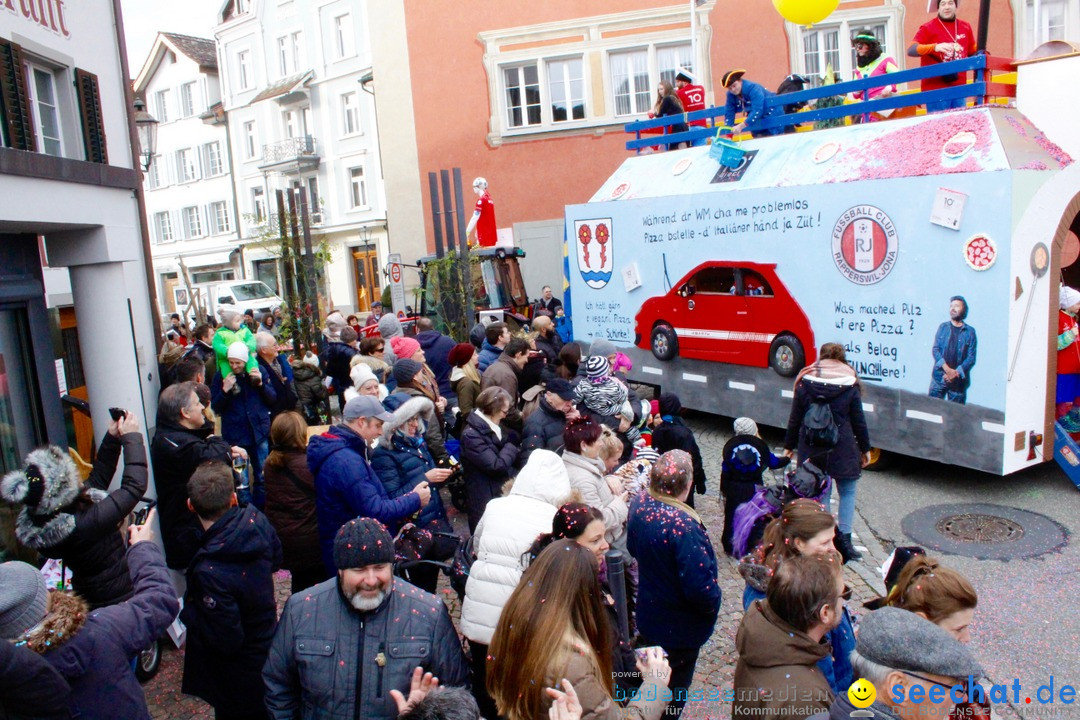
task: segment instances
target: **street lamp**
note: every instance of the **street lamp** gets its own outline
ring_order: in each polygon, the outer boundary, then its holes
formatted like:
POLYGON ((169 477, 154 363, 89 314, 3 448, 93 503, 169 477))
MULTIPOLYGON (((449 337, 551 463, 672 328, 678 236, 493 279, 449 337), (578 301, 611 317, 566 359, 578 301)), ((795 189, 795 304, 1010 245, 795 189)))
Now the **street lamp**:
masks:
POLYGON ((145 105, 142 99, 136 98, 134 102, 134 115, 140 150, 140 156, 143 172, 148 171, 153 161, 156 151, 157 132, 159 121, 146 112, 145 105))

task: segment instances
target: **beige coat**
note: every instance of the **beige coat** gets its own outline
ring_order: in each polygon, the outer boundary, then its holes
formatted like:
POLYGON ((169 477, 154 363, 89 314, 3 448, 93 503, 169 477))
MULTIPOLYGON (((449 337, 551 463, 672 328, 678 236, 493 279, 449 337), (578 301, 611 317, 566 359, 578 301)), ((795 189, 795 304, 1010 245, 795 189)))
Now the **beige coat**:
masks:
POLYGON ((592 459, 576 453, 565 451, 562 457, 570 479, 571 487, 580 493, 582 502, 601 511, 605 523, 607 540, 615 548, 626 553, 626 523, 628 515, 628 505, 621 497, 613 494, 606 481, 602 461, 598 459, 592 459))
MULTIPOLYGON (((594 666, 582 652, 572 652, 564 676, 573 686, 583 709, 581 720, 660 720, 669 701, 661 699, 666 688, 654 679, 646 677, 639 691, 639 697, 624 707, 614 700, 608 690, 612 683, 609 678, 605 681, 597 676, 594 666), (649 700, 643 698, 657 698, 649 700)), ((545 700, 537 720, 546 720, 552 700, 545 694, 545 700)), ((557 686, 561 688, 561 678, 557 686)))

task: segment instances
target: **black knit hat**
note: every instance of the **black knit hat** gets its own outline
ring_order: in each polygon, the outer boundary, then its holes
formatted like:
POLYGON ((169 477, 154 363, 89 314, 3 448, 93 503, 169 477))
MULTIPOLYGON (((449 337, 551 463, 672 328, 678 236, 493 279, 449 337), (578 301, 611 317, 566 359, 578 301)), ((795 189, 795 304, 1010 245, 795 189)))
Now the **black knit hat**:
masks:
POLYGON ((394 363, 392 372, 393 376, 399 385, 403 385, 410 382, 421 370, 423 366, 418 362, 408 358, 399 358, 394 363))
POLYGON ((384 563, 393 563, 395 559, 393 540, 386 528, 378 521, 372 518, 356 518, 348 522, 340 528, 334 540, 333 559, 337 569, 354 569, 384 563))

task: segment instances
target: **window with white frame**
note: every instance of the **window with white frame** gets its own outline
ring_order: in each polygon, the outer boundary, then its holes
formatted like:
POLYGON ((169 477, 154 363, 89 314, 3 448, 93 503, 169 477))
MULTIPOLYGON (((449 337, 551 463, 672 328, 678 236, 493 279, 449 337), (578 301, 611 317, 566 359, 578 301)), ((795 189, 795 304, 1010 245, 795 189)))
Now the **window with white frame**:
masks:
POLYGON ((291 33, 290 38, 291 42, 290 47, 293 72, 300 72, 303 68, 304 64, 303 45, 303 36, 301 31, 291 33))
POLYGON ((212 177, 220 175, 225 172, 223 155, 220 142, 216 141, 202 145, 202 159, 205 176, 212 177))
POLYGON ((1043 43, 1055 40, 1065 40, 1069 31, 1070 15, 1069 3, 1065 0, 1026 0, 1024 14, 1027 47, 1028 53, 1043 43))
POLYGON ((529 128, 585 120, 587 113, 586 108, 584 64, 581 56, 574 56, 501 66, 506 129, 529 128))
POLYGON ((195 206, 186 207, 181 210, 185 232, 186 239, 201 238, 204 234, 201 214, 199 207, 195 206))
POLYGON ((158 188, 165 184, 165 170, 162 166, 164 162, 164 158, 160 155, 155 155, 152 159, 151 163, 146 175, 147 181, 147 190, 153 190, 158 188))
POLYGON ((159 212, 154 214, 154 220, 155 236, 158 244, 174 242, 174 236, 170 213, 166 212, 159 212))
POLYGON ((351 57, 355 54, 354 43, 353 25, 351 14, 346 13, 333 18, 332 38, 335 55, 336 60, 351 57))
POLYGON ((244 151, 246 160, 251 160, 256 157, 257 147, 257 138, 256 134, 255 121, 245 121, 242 125, 242 138, 244 151))
POLYGON ((348 169, 350 188, 350 206, 353 208, 363 208, 368 206, 366 183, 365 174, 363 166, 356 166, 348 169))
POLYGON ((284 36, 277 39, 278 57, 278 66, 279 76, 283 77, 288 75, 292 72, 291 65, 291 53, 289 47, 289 40, 288 36, 284 36))
POLYGON ((189 117, 195 114, 195 100, 196 82, 190 82, 180 86, 179 91, 180 113, 180 117, 189 117))
MULTIPOLYGON (((876 14, 869 14, 864 10, 861 17, 848 17, 837 22, 816 24, 810 27, 788 25, 795 31, 794 41, 797 45, 797 52, 793 53, 795 61, 794 72, 807 76, 815 87, 822 85, 829 67, 843 81, 853 79, 857 67, 855 50, 852 41, 855 34, 862 29, 869 29, 881 43, 883 54, 897 59, 902 51, 900 38, 896 34, 900 25, 898 16, 881 17, 881 8, 876 8, 876 14)), ((898 59, 899 64, 903 67, 903 59, 898 59)))
POLYGON ((342 133, 345 135, 352 135, 360 132, 360 126, 358 92, 352 91, 341 95, 342 125, 342 133))
POLYGON ((46 154, 62 157, 64 152, 61 122, 61 113, 54 70, 32 63, 26 63, 30 76, 29 88, 38 150, 46 154))
POLYGON ((231 222, 228 210, 228 204, 224 201, 218 201, 210 204, 208 210, 209 219, 211 226, 211 233, 216 234, 227 233, 231 231, 231 222))
POLYGON ((609 55, 616 116, 647 113, 653 104, 647 48, 633 51, 614 52, 609 55))
POLYGON ((656 62, 660 80, 668 82, 675 86, 675 77, 681 68, 693 74, 694 68, 691 45, 687 43, 678 43, 669 45, 657 46, 656 51, 656 62))
POLYGON ((555 123, 582 120, 586 117, 584 77, 583 61, 581 57, 548 60, 546 65, 547 88, 549 97, 547 105, 551 114, 551 121, 555 123))
POLYGON ((507 128, 517 128, 541 124, 541 99, 538 64, 534 62, 525 64, 503 67, 502 72, 505 92, 506 124, 507 128))
POLYGON ((251 189, 252 209, 252 214, 257 222, 262 222, 266 217, 266 211, 265 192, 263 187, 256 186, 251 189))
POLYGON ((240 50, 236 56, 238 90, 247 90, 251 88, 254 81, 251 64, 251 54, 249 50, 240 50))
POLYGON ((160 90, 155 93, 154 98, 154 104, 156 119, 161 123, 169 122, 170 118, 169 111, 169 90, 160 90))
POLYGON ((198 179, 198 171, 195 153, 191 148, 187 148, 176 151, 176 165, 178 182, 183 183, 190 182, 198 179))

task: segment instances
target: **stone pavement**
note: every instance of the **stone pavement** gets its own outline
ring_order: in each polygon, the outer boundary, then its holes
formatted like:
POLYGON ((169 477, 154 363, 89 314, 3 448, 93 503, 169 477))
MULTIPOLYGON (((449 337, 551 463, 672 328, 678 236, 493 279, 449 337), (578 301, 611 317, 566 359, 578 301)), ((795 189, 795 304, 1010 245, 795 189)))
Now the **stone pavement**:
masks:
MULTIPOLYGON (((721 693, 731 688, 736 658, 734 646, 735 637, 742 615, 741 598, 744 585, 735 561, 721 554, 719 578, 723 596, 720 614, 712 638, 702 649, 692 689, 719 688, 721 693)), ((696 506, 707 526, 715 547, 719 548, 723 521, 722 506, 718 493, 723 445, 731 435, 731 420, 709 415, 692 415, 687 421, 695 432, 702 451, 708 482, 708 494, 695 497, 696 506)), ((212 717, 212 711, 205 703, 179 692, 184 654, 170 647, 164 654, 161 671, 145 688, 152 717, 158 720, 183 720, 212 717)), ((853 612, 859 612, 862 602, 883 593, 883 585, 877 570, 891 549, 883 549, 858 514, 854 530, 857 545, 864 554, 864 561, 846 566, 846 581, 853 591, 853 599, 848 603, 853 612)), ((688 704, 682 716, 688 720, 725 720, 730 718, 730 704, 705 701, 688 704)), ((442 578, 441 592, 456 622, 461 606, 442 578)), ((288 596, 288 574, 283 572, 276 577, 280 605, 288 596)), ((766 441, 775 448, 783 439, 764 428, 766 441)))

